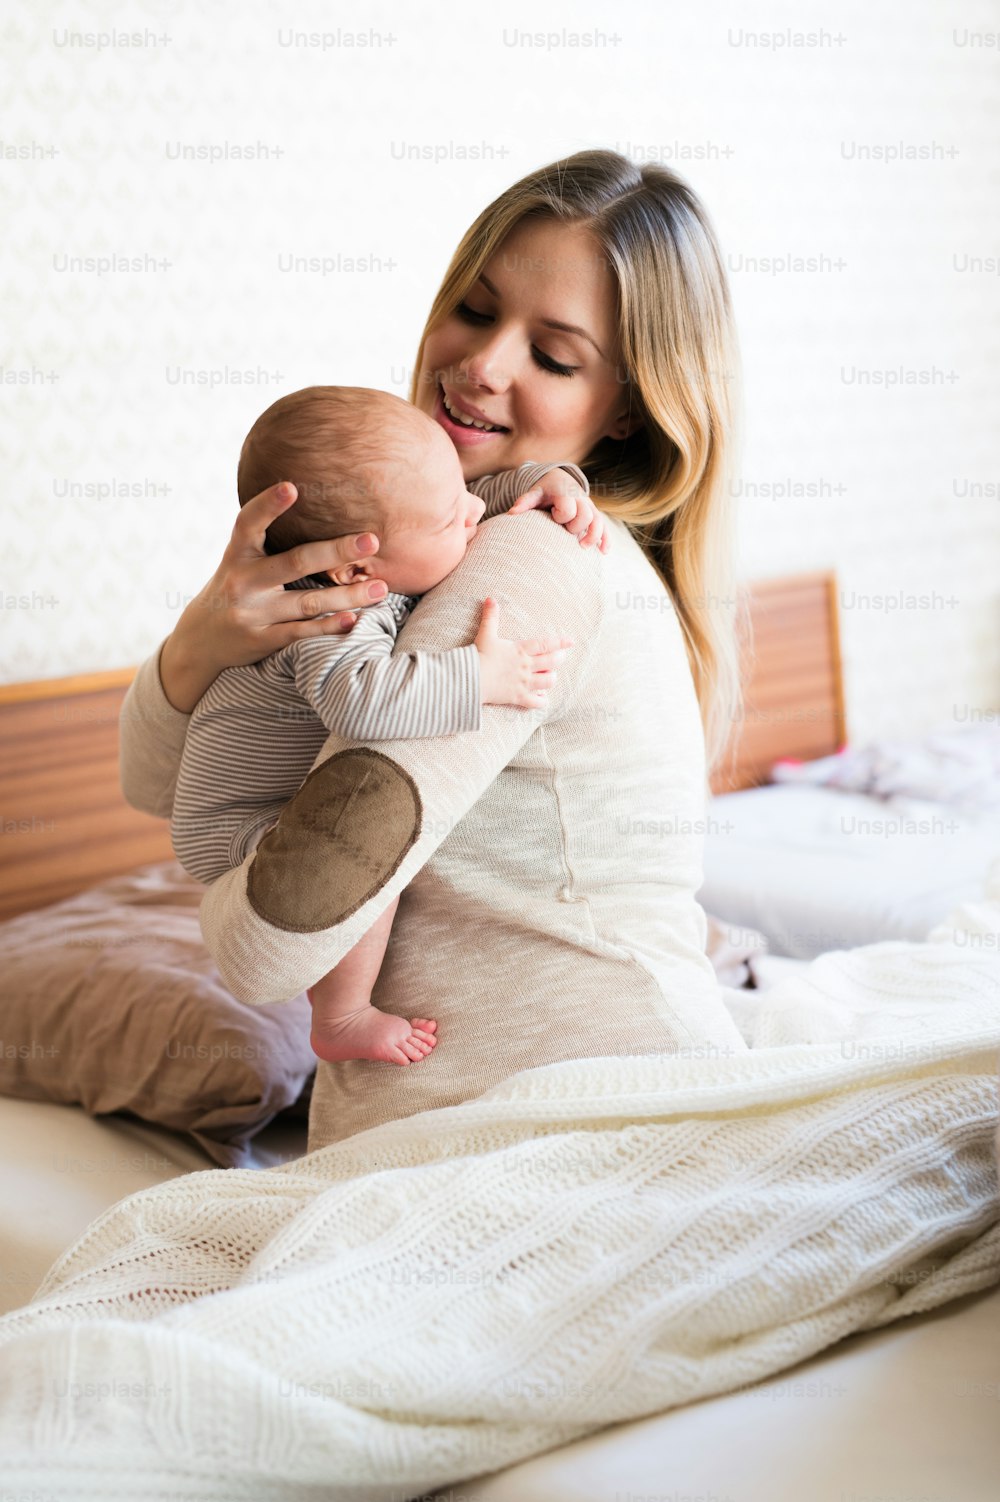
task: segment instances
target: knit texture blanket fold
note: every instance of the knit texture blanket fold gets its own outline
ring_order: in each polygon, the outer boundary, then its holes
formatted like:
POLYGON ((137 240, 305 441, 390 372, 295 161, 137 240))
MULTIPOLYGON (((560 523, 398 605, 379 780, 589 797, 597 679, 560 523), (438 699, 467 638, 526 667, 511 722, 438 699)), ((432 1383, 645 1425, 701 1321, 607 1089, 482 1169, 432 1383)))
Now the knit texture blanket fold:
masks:
POLYGON ((1000 1233, 994 1148, 1000 1027, 1000 862, 980 903, 958 909, 921 944, 887 943, 826 955, 765 993, 722 992, 751 1049, 740 1056, 591 1058, 525 1071, 476 1101, 387 1124, 268 1172, 205 1170, 134 1195, 108 1210, 54 1266, 32 1303, 0 1320, 0 1459, 7 1491, 56 1498, 394 1502, 501 1467, 609 1425, 753 1383, 847 1336, 932 1307, 1000 1280, 1000 1233))

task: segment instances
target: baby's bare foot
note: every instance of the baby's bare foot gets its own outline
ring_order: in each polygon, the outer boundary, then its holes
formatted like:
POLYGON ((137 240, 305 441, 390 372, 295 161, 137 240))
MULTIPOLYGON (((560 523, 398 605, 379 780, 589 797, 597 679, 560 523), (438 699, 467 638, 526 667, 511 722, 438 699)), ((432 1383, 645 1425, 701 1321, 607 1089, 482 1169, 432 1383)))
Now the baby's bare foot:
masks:
POLYGON ((317 1056, 325 1061, 372 1060, 404 1065, 421 1060, 429 1054, 436 1045, 436 1021, 417 1017, 409 1022, 403 1018, 384 1013, 368 1004, 349 1014, 331 1017, 324 1016, 323 1007, 320 1003, 313 1006, 311 1045, 317 1056))

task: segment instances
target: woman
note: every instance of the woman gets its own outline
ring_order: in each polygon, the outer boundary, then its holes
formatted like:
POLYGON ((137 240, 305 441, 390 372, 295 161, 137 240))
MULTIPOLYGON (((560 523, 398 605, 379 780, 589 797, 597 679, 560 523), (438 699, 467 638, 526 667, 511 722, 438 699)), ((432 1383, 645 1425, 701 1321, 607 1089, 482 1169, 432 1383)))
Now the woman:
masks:
MULTIPOLYGON (((419 346, 411 398, 453 437, 467 480, 530 460, 579 462, 612 526, 612 548, 604 558, 539 513, 484 522, 461 565, 417 606, 399 637, 404 649, 438 650, 470 641, 482 597, 498 596, 506 635, 565 633, 576 642, 542 712, 487 708, 477 735, 379 744, 327 741, 320 762, 256 852, 206 894, 202 929, 229 985, 248 1001, 261 1002, 293 996, 334 965, 399 893, 403 894, 373 1003, 437 1017, 439 1048, 405 1072, 364 1061, 319 1065, 310 1124, 310 1150, 387 1119, 472 1098, 522 1069, 585 1055, 743 1051, 705 955, 705 918, 694 897, 700 884, 707 754, 717 760, 739 702, 727 471, 733 429, 728 387, 733 360, 731 310, 720 254, 700 202, 672 172, 591 150, 530 174, 487 207, 458 246, 419 346)), ((310 617, 361 605, 370 584, 313 593, 284 591, 283 583, 374 551, 372 538, 343 538, 264 558, 262 533, 293 492, 275 487, 244 508, 219 571, 137 679, 123 709, 123 783, 131 803, 164 816, 169 811, 186 714, 223 665, 254 660, 301 634, 349 627, 350 616, 310 617)))

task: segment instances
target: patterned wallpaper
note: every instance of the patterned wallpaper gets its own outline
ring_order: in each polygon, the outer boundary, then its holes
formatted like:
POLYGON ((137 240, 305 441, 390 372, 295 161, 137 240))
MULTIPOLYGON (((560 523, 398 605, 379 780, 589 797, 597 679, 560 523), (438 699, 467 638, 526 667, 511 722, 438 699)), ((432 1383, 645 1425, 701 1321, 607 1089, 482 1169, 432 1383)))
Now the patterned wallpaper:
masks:
POLYGON ((304 3, 11 3, 5 6, 0 198, 3 208, 2 430, 7 489, 2 574, 4 682, 132 664, 153 648, 215 565, 233 521, 235 459, 247 426, 276 395, 318 380, 371 384, 404 393, 423 320, 455 242, 486 201, 528 168, 586 146, 603 145, 680 167, 708 203, 725 246, 738 310, 746 384, 746 432, 740 484, 743 567, 750 578, 834 565, 839 572, 850 722, 854 737, 930 726, 1000 705, 1000 484, 995 375, 1000 347, 997 127, 998 12, 992 3, 704 4, 686 11, 643 3, 548 5, 445 11, 425 0, 351 8, 304 3))

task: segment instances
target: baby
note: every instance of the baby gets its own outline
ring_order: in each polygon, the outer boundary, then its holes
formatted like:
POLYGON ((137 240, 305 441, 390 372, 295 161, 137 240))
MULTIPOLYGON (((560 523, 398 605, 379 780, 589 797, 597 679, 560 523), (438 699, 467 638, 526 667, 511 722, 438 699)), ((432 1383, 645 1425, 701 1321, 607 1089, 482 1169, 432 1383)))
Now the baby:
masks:
MULTIPOLYGON (((175 795, 171 832, 176 854, 188 872, 206 883, 244 862, 297 791, 331 732, 350 740, 428 737, 478 730, 483 703, 538 709, 571 643, 567 638, 513 641, 498 636, 498 604, 487 598, 473 644, 438 653, 393 651, 396 635, 419 597, 453 571, 483 515, 498 514, 522 496, 521 506, 558 506, 561 524, 595 519, 586 479, 576 465, 528 465, 466 484, 457 452, 441 427, 411 404, 375 389, 314 386, 277 400, 255 423, 243 445, 237 474, 240 505, 284 478, 296 484, 299 499, 267 530, 266 551, 278 553, 305 541, 371 530, 379 539, 378 554, 289 587, 317 587, 349 583, 366 575, 383 579, 390 591, 384 600, 361 611, 349 635, 306 637, 253 664, 226 669, 202 698, 191 716, 175 795)), ((369 1059, 405 1065, 425 1057, 437 1044, 434 1019, 394 1017, 373 1007, 370 1000, 390 934, 398 896, 350 952, 310 989, 313 1050, 323 1060, 369 1059)))

